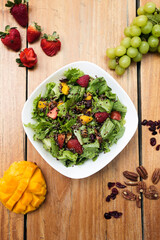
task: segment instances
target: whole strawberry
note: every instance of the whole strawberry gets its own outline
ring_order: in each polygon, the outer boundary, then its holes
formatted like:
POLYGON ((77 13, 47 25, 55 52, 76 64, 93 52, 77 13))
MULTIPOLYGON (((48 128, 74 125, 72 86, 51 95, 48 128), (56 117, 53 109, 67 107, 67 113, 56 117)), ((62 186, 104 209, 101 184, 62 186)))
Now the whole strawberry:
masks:
POLYGON ((14 2, 9 1, 4 5, 7 7, 11 7, 10 12, 18 23, 23 27, 26 27, 28 23, 28 15, 27 6, 26 4, 27 0, 24 0, 22 4, 22 0, 14 0, 14 2))
POLYGON ((33 43, 34 42, 40 37, 41 33, 41 26, 40 26, 36 23, 35 22, 29 26, 27 30, 27 39, 29 43, 33 43))
POLYGON ((25 48, 24 50, 20 52, 20 60, 19 58, 17 59, 16 60, 17 63, 19 63, 19 66, 22 67, 24 66, 28 68, 31 68, 35 66, 37 62, 37 56, 34 51, 33 48, 25 48))
POLYGON ((9 48, 15 51, 19 51, 21 47, 21 39, 19 31, 18 31, 15 27, 11 28, 10 27, 8 24, 5 28, 5 32, 0 32, 0 36, 2 43, 8 47, 9 48))
POLYGON ((51 56, 56 55, 58 51, 59 51, 61 47, 61 42, 57 39, 59 39, 59 34, 58 36, 56 32, 52 32, 54 33, 51 35, 44 34, 44 35, 41 40, 41 47, 43 51, 44 51, 46 55, 51 56))

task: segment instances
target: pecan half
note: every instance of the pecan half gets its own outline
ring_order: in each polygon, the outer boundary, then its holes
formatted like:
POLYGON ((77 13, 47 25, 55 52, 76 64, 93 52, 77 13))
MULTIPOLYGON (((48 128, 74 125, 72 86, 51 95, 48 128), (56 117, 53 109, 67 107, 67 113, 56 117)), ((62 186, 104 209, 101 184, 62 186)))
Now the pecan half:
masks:
POLYGON ((137 188, 137 192, 140 193, 145 193, 145 192, 147 188, 146 183, 143 181, 139 181, 141 182, 138 182, 137 188))
POLYGON ((133 181, 137 181, 138 175, 137 173, 132 172, 128 171, 124 171, 123 173, 124 177, 125 177, 130 180, 133 181))
POLYGON ((159 199, 160 195, 159 197, 159 193, 157 189, 154 185, 152 185, 146 190, 145 195, 145 197, 151 200, 155 200, 159 199))
POLYGON ((83 138, 86 138, 88 136, 88 132, 87 129, 83 129, 85 130, 81 130, 81 134, 83 138))
POLYGON ((126 189, 127 190, 123 190, 122 193, 122 195, 125 199, 134 201, 135 199, 136 201, 136 195, 130 191, 126 189))
POLYGON ((156 168, 153 173, 152 176, 152 182, 153 184, 157 184, 159 182, 160 178, 160 168, 156 168))
POLYGON ((125 185, 130 186, 137 186, 138 184, 138 182, 126 181, 124 181, 125 185))
POLYGON ((141 197, 142 196, 138 195, 136 197, 136 206, 139 208, 141 208, 141 197))
POLYGON ((146 169, 142 166, 140 166, 136 168, 137 171, 141 178, 142 177, 143 179, 147 179, 148 177, 148 173, 146 169))

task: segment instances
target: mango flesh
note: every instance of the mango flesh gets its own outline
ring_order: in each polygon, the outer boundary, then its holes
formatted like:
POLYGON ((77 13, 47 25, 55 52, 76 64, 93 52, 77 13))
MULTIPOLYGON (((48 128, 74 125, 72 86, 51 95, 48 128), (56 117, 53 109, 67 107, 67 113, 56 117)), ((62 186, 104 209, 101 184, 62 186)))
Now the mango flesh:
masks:
POLYGON ((5 207, 12 211, 16 213, 20 213, 25 214, 32 211, 36 210, 43 202, 45 200, 46 192, 47 192, 45 180, 41 171, 37 165, 31 162, 25 161, 18 161, 20 162, 15 162, 12 164, 10 166, 3 176, 0 180, 0 200, 5 207))

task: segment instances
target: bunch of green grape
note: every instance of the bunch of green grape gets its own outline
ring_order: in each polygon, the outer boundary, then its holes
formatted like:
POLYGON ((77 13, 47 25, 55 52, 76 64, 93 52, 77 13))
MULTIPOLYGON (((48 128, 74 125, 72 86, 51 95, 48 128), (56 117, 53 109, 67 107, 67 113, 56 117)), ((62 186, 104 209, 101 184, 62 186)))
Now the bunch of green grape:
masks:
POLYGON ((140 62, 142 58, 143 54, 147 54, 149 52, 156 52, 160 53, 159 36, 160 38, 160 9, 156 8, 155 3, 149 2, 144 5, 138 8, 137 13, 138 15, 129 26, 124 29, 124 34, 125 36, 120 43, 120 45, 115 48, 108 48, 106 52, 107 57, 109 57, 108 67, 113 70, 119 75, 122 75, 125 71, 130 65, 132 61, 136 62, 140 62))

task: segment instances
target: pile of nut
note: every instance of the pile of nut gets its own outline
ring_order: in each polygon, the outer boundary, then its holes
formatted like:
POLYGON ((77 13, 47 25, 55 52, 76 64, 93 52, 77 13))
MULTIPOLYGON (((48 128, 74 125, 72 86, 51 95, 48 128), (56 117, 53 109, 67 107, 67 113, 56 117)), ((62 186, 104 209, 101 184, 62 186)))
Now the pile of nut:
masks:
POLYGON ((143 181, 138 181, 138 179, 139 175, 141 179, 145 180, 148 178, 148 174, 146 170, 143 166, 136 167, 137 173, 132 172, 128 171, 124 171, 123 173, 124 177, 131 181, 125 181, 125 184, 128 186, 136 186, 137 193, 140 195, 137 195, 130 191, 126 189, 122 191, 122 195, 125 199, 130 200, 136 200, 136 203, 137 207, 141 208, 141 195, 143 192, 143 195, 147 198, 151 200, 158 200, 160 196, 158 191, 157 189, 154 185, 157 184, 160 180, 160 168, 156 168, 153 173, 152 176, 152 183, 155 184, 148 187, 148 189, 146 183, 143 181))
MULTIPOLYGON (((106 197, 106 202, 110 202, 111 199, 114 200, 118 194, 120 192, 116 189, 119 188, 123 189, 121 193, 123 197, 124 198, 128 200, 135 201, 136 201, 136 206, 141 209, 141 205, 142 193, 147 199, 154 200, 159 200, 160 196, 159 192, 155 186, 160 180, 160 168, 156 168, 153 173, 151 178, 152 182, 155 185, 150 185, 148 188, 144 180, 148 179, 148 173, 146 169, 142 166, 140 166, 136 168, 137 173, 128 171, 123 171, 123 176, 129 180, 124 181, 125 185, 122 184, 118 182, 108 182, 108 188, 111 189, 111 194, 106 197), (136 188, 138 195, 134 193, 126 188, 128 186, 136 186, 136 188), (140 181, 138 181, 139 176, 140 177, 140 181), (113 187, 116 186, 117 188, 113 187)), ((110 213, 105 213, 104 216, 107 220, 111 218, 111 214, 109 214, 113 212, 108 212, 110 213)), ((116 218, 122 216, 122 213, 118 214, 120 215, 116 214, 116 218)))

